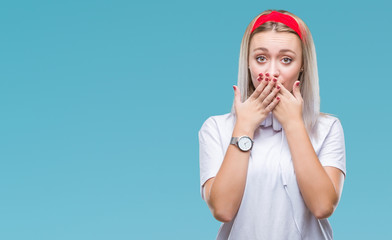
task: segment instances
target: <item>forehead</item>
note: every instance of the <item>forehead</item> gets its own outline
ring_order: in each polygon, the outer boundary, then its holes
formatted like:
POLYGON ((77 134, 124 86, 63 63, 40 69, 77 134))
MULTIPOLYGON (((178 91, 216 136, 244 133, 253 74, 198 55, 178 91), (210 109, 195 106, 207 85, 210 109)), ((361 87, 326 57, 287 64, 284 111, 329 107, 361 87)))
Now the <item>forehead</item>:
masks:
POLYGON ((301 41, 297 35, 293 33, 283 32, 268 31, 262 32, 257 33, 252 37, 249 48, 250 53, 259 48, 264 48, 272 52, 278 52, 282 49, 289 49, 299 54, 302 53, 301 41))

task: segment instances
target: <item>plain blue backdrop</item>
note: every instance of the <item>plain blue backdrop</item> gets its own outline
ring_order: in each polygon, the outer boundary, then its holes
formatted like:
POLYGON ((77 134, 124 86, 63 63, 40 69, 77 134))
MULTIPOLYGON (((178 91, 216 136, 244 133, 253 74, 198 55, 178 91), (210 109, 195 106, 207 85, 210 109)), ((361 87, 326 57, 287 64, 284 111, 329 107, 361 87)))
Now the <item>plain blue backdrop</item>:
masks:
POLYGON ((335 114, 341 120, 345 133, 347 157, 347 177, 340 205, 330 219, 336 239, 392 239, 390 225, 392 195, 391 180, 391 95, 391 9, 387 1, 356 2, 335 1, 147 1, 143 2, 110 0, 104 1, 60 1, 38 0, 34 1, 1 1, 0 9, 0 239, 74 240, 99 239, 214 239, 220 224, 212 216, 199 193, 198 131, 208 116, 227 113, 231 107, 233 95, 232 85, 236 84, 240 43, 246 27, 255 16, 265 9, 286 9, 301 17, 308 25, 314 37, 318 59, 322 111, 335 114))

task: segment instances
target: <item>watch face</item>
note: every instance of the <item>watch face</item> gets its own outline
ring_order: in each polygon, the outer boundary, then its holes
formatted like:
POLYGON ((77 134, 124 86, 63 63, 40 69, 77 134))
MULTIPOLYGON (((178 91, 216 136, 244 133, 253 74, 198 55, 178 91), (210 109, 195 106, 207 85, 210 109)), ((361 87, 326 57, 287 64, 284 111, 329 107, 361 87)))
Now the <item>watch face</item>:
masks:
POLYGON ((252 147, 252 140, 251 142, 250 138, 246 137, 241 137, 238 142, 238 144, 239 148, 243 151, 249 151, 252 147))

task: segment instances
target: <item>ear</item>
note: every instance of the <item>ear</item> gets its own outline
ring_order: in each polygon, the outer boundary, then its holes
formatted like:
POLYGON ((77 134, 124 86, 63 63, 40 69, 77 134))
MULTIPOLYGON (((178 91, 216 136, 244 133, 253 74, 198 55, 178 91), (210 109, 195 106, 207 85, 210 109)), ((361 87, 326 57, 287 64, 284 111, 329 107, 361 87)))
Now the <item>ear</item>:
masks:
POLYGON ((304 70, 302 66, 301 68, 300 71, 298 78, 298 80, 300 80, 302 76, 304 70))

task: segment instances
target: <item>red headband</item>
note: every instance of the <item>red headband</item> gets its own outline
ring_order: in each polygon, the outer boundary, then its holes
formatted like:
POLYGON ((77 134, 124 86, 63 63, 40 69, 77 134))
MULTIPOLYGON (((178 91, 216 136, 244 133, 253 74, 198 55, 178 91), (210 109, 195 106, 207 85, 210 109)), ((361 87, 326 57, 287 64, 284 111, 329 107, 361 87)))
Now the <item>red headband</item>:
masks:
POLYGON ((252 28, 251 33, 257 28, 266 22, 271 22, 269 21, 275 22, 279 22, 284 24, 289 27, 297 33, 301 39, 302 41, 302 36, 297 22, 294 18, 289 15, 281 13, 276 11, 272 11, 272 12, 266 15, 261 15, 256 21, 252 28))

